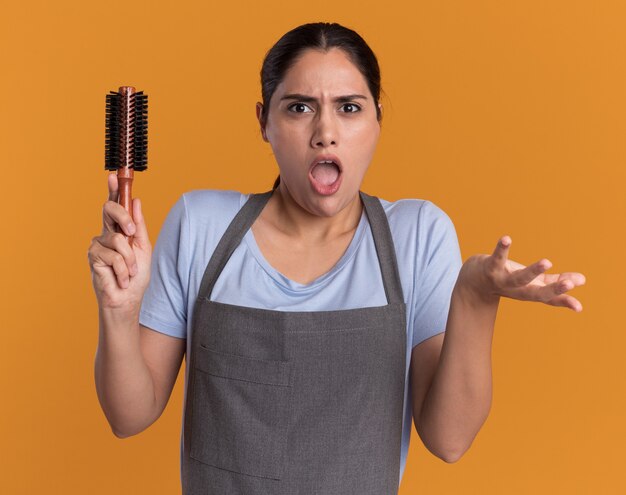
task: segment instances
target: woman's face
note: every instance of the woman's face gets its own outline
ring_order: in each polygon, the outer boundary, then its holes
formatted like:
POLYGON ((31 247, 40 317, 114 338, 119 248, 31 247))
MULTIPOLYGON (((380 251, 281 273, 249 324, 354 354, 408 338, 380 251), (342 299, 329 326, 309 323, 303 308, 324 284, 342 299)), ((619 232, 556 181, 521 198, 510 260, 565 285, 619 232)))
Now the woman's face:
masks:
MULTIPOLYGON (((377 119, 376 104, 365 79, 343 50, 334 48, 327 52, 310 49, 304 51, 277 86, 271 98, 269 111, 264 131, 264 139, 270 143, 280 170, 281 180, 281 192, 287 192, 300 206, 314 215, 330 217, 339 212, 353 201, 358 200, 358 192, 375 150, 380 132, 380 125, 377 119), (336 163, 319 164, 322 160, 336 163)), ((257 116, 262 126, 260 116, 261 104, 257 102, 257 116)))

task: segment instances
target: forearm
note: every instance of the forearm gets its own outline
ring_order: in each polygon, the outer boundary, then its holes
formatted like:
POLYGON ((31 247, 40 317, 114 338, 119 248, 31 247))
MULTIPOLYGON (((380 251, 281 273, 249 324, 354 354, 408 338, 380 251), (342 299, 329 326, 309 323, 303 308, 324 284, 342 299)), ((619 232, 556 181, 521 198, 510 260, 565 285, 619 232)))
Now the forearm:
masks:
POLYGON ((487 417, 491 406, 492 390, 491 350, 494 327, 500 297, 481 299, 457 283, 453 291, 443 344, 438 366, 416 421, 416 428, 424 443, 431 452, 449 462, 454 462, 467 450, 487 417))
POLYGON ((157 419, 157 405, 152 377, 141 351, 138 315, 127 317, 105 310, 99 310, 99 341, 95 359, 95 375, 96 389, 101 406, 115 435, 119 437, 125 437, 141 432, 157 419))

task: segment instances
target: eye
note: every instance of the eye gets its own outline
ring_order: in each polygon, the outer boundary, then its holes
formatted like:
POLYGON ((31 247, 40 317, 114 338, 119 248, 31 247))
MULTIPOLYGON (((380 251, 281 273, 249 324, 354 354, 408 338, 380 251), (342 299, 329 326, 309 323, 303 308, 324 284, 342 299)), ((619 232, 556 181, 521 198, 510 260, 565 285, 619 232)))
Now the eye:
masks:
POLYGON ((288 110, 293 112, 296 113, 307 113, 311 110, 309 106, 303 103, 294 103, 288 107, 288 110))
POLYGON ((355 113, 361 111, 361 107, 356 104, 352 103, 346 103, 342 105, 343 111, 346 113, 355 113))

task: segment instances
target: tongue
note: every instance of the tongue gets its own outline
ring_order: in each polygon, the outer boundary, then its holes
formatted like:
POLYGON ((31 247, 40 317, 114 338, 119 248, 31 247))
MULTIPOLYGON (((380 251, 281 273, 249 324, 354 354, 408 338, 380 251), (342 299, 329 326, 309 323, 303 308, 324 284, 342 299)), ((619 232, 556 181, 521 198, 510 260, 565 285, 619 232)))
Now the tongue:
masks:
POLYGON ((312 175, 316 180, 322 184, 327 185, 333 184, 337 179, 339 174, 339 170, 336 164, 332 163, 320 163, 315 166, 312 171, 312 175))

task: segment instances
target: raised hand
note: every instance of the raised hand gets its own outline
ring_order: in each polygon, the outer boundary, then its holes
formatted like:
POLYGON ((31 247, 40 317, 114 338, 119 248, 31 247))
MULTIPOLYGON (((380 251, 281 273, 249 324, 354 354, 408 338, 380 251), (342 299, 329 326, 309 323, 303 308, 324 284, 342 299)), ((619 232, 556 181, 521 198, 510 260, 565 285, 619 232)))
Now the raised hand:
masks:
POLYGON ((133 198, 133 220, 127 211, 118 202, 118 184, 116 174, 112 173, 108 177, 109 196, 103 207, 103 223, 101 235, 93 237, 88 252, 88 257, 91 269, 94 288, 101 309, 121 309, 134 313, 139 311, 142 299, 150 277, 151 252, 152 248, 138 198, 133 198), (132 245, 127 241, 129 235, 134 235, 132 245))
POLYGON ((578 286, 585 284, 586 278, 582 273, 574 272, 568 272, 553 274, 544 273, 553 265, 548 259, 542 259, 528 266, 523 265, 507 258, 512 239, 508 236, 503 236, 499 241, 491 256, 482 254, 471 256, 462 266, 457 283, 464 291, 468 291, 486 301, 496 301, 501 296, 527 301, 536 301, 555 306, 563 306, 580 313, 583 308, 581 303, 567 292, 578 286))

